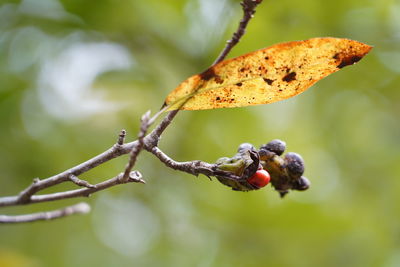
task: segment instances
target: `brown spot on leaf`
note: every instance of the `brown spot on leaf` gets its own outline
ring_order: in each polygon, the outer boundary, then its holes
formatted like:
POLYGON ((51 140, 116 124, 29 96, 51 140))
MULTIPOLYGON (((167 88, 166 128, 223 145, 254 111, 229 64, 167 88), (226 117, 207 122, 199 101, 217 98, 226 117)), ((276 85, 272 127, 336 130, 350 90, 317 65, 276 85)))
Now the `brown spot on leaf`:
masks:
POLYGON ((216 100, 219 101, 221 99, 218 95, 218 97, 216 97, 216 100))
POLYGON ((267 78, 263 78, 264 81, 269 85, 271 85, 273 82, 273 80, 267 78))
POLYGON ((336 67, 340 69, 346 66, 351 65, 359 61, 363 57, 357 56, 352 56, 348 57, 344 57, 341 61, 340 64, 336 67))
POLYGON ((213 67, 211 67, 205 71, 204 72, 200 74, 200 78, 205 81, 207 81, 216 76, 216 74, 213 67))
POLYGON ((224 81, 220 76, 216 75, 215 78, 215 82, 219 84, 222 84, 224 81))
POLYGON ((241 85, 242 87, 242 83, 240 82, 235 84, 240 87, 241 85))
POLYGON ((266 55, 265 60, 268 60, 270 58, 267 56, 266 55))
POLYGON ((296 72, 291 72, 289 73, 282 78, 282 80, 286 82, 290 82, 294 80, 296 80, 296 72))

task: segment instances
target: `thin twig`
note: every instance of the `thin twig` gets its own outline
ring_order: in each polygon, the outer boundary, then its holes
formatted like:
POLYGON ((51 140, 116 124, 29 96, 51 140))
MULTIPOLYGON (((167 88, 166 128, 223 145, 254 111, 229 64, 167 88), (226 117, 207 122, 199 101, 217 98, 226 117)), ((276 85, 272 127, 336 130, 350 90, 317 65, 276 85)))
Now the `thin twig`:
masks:
POLYGON ((29 214, 19 215, 14 216, 6 215, 0 215, 0 223, 23 223, 36 221, 43 220, 51 220, 60 218, 68 216, 75 214, 85 214, 90 212, 90 206, 86 203, 82 202, 77 204, 60 209, 46 212, 41 212, 29 214))
POLYGON ((248 24, 248 23, 255 13, 255 10, 258 4, 259 4, 263 1, 261 0, 245 0, 241 3, 243 10, 243 16, 236 31, 233 35, 231 39, 227 41, 227 43, 225 47, 217 58, 214 62, 213 65, 214 65, 224 60, 234 46, 239 42, 241 38, 245 33, 246 28, 248 24))
MULTIPOLYGON (((143 148, 144 147, 146 134, 148 129, 155 121, 168 107, 169 106, 165 106, 152 117, 150 117, 150 111, 146 112, 141 118, 141 125, 140 130, 138 136, 137 142, 132 148, 130 154, 130 158, 128 163, 125 169, 124 174, 121 179, 125 181, 129 178, 131 171, 134 166, 136 162, 136 160, 139 154, 143 148)), ((138 182, 142 182, 144 180, 138 180, 138 182)), ((151 138, 150 136, 147 138, 151 138)))
POLYGON ((147 148, 145 149, 157 146, 160 138, 162 134, 165 130, 171 123, 172 121, 179 111, 180 110, 172 110, 174 111, 170 111, 151 133, 144 139, 144 144, 147 148))
POLYGON ((76 185, 88 188, 95 188, 95 186, 84 180, 80 179, 76 176, 72 174, 69 177, 70 181, 76 184, 76 185))
POLYGON ((193 161, 181 162, 174 161, 159 148, 158 147, 154 147, 148 151, 154 155, 168 167, 172 169, 182 171, 197 176, 200 174, 202 174, 210 178, 212 176, 223 176, 228 179, 238 180, 240 177, 233 174, 234 173, 222 171, 218 169, 216 164, 212 164, 198 160, 193 161))
POLYGON ((128 163, 125 169, 123 176, 121 177, 122 181, 125 181, 129 179, 130 173, 136 162, 137 157, 142 149, 144 144, 144 140, 143 140, 148 129, 150 125, 149 121, 150 119, 150 111, 147 111, 141 118, 141 125, 140 130, 138 136, 138 141, 134 147, 132 149, 130 153, 130 158, 128 163))
POLYGON ((194 161, 182 162, 177 162, 172 159, 163 152, 158 147, 154 147, 149 151, 153 154, 162 162, 167 166, 175 170, 177 170, 189 173, 198 176, 199 174, 203 174, 207 176, 212 176, 213 174, 213 169, 215 165, 204 162, 198 160, 194 161))
POLYGON ((21 192, 18 196, 8 197, 0 197, 0 207, 5 206, 27 204, 34 203, 30 200, 32 199, 32 195, 42 190, 53 186, 69 180, 71 174, 77 176, 86 172, 98 166, 103 163, 120 156, 126 154, 130 152, 132 148, 137 142, 136 141, 120 146, 116 144, 111 148, 87 161, 58 174, 45 179, 40 180, 37 178, 35 178, 33 183, 28 187, 21 192))
MULTIPOLYGON (((30 199, 29 204, 52 201, 65 199, 79 197, 88 197, 94 193, 117 185, 134 182, 145 183, 142 178, 142 176, 139 172, 135 171, 130 173, 131 175, 127 181, 121 181, 122 173, 112 178, 102 182, 94 185, 94 188, 84 188, 55 193, 38 195, 33 195, 30 199)), ((18 196, 12 196, 10 197, 3 197, 1 200, 3 206, 10 206, 22 204, 18 202, 18 196)))

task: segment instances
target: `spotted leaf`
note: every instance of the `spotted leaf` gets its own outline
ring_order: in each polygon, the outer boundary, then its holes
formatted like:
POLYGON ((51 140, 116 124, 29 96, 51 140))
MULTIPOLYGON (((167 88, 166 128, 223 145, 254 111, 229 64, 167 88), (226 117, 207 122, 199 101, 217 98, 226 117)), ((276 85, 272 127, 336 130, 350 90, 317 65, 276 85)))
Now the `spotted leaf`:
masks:
POLYGON ((346 66, 356 63, 368 53, 372 47, 354 40, 335 38, 314 38, 303 41, 296 41, 278 44, 228 60, 223 61, 211 67, 202 73, 192 76, 183 82, 166 97, 165 104, 170 105, 169 110, 179 109, 188 110, 196 110, 237 107, 272 103, 292 97, 303 92, 315 83, 328 75, 337 71, 346 66))

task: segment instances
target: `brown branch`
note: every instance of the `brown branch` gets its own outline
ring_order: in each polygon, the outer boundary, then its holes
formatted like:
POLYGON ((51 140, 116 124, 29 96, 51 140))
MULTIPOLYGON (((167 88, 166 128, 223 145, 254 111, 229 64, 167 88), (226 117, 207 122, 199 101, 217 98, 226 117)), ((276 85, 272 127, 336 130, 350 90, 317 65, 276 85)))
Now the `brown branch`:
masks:
POLYGON ((53 186, 69 180, 71 175, 78 176, 112 159, 128 153, 130 152, 132 148, 138 141, 136 141, 122 145, 115 144, 113 147, 87 161, 58 174, 42 180, 35 178, 33 183, 28 187, 21 192, 18 196, 8 197, 0 197, 0 207, 5 206, 28 204, 32 203, 31 199, 32 195, 42 190, 53 186))
POLYGON ((157 146, 160 138, 162 134, 171 123, 172 121, 179 111, 180 110, 173 110, 168 113, 164 118, 150 134, 144 139, 144 143, 145 147, 149 148, 157 146))
MULTIPOLYGON (((84 188, 55 193, 38 195, 32 195, 28 203, 23 204, 30 204, 44 202, 66 199, 78 197, 88 197, 92 194, 106 189, 117 185, 129 183, 133 182, 138 183, 145 183, 140 173, 136 171, 132 172, 127 181, 122 181, 121 178, 123 174, 122 173, 112 178, 97 184, 95 184, 93 188, 84 188)), ((22 204, 18 200, 18 196, 13 196, 9 197, 2 197, 0 203, 5 204, 2 206, 9 206, 18 205, 22 204)))
POLYGON ((172 169, 181 171, 186 172, 193 175, 198 176, 199 174, 203 174, 207 176, 213 176, 213 170, 215 166, 214 164, 210 164, 206 162, 199 161, 199 160, 195 161, 183 162, 177 162, 172 159, 163 152, 158 147, 154 147, 149 150, 152 154, 153 154, 162 162, 168 167, 172 168, 172 169))
POLYGON ((261 0, 245 0, 241 3, 243 10, 243 16, 236 31, 233 35, 231 39, 227 41, 227 43, 225 47, 217 58, 214 62, 213 65, 214 65, 224 60, 231 50, 240 40, 245 33, 246 28, 250 20, 254 15, 256 11, 255 10, 258 4, 259 4, 263 1, 261 0))
POLYGON ((76 176, 72 174, 69 177, 70 181, 79 186, 85 187, 88 188, 95 188, 95 186, 91 184, 84 180, 80 179, 76 176))
MULTIPOLYGON (((155 121, 168 107, 169 106, 166 106, 163 108, 152 117, 150 119, 150 111, 147 112, 142 116, 141 121, 141 125, 137 141, 131 150, 130 157, 129 161, 126 167, 123 175, 121 179, 125 181, 129 178, 131 171, 135 164, 139 153, 140 153, 144 146, 145 142, 145 136, 149 128, 155 121)), ((155 132, 155 135, 147 137, 149 138, 147 139, 155 138, 154 136, 158 135, 155 140, 158 142, 159 136, 160 136, 162 132, 155 132)), ((168 122, 168 126, 170 122, 171 121, 168 122)))
POLYGON ((200 174, 202 174, 210 178, 212 176, 223 176, 228 179, 237 180, 241 178, 229 172, 222 171, 218 169, 216 164, 212 164, 198 160, 193 161, 181 162, 177 162, 172 159, 157 147, 154 147, 148 150, 150 152, 154 155, 162 162, 168 167, 172 169, 182 171, 197 176, 200 174))
MULTIPOLYGON (((87 161, 51 177, 41 180, 35 178, 32 184, 21 192, 18 196, 0 197, 0 207, 17 205, 28 204, 59 199, 63 199, 63 197, 59 198, 50 198, 32 197, 32 195, 44 189, 48 188, 66 181, 70 181, 71 175, 78 176, 110 160, 130 152, 138 144, 137 140, 132 142, 121 145, 117 143, 109 149, 87 161)), ((143 139, 144 144, 158 143, 159 137, 171 122, 175 112, 173 111, 168 114, 152 132, 143 139)), ((95 185, 96 189, 90 188, 71 190, 74 192, 73 196, 85 196, 98 191, 98 185, 95 185)), ((132 181, 135 177, 135 175, 131 175, 130 179, 126 182, 137 182, 144 183, 143 179, 132 181)), ((122 183, 113 181, 107 188, 122 183)), ((150 122, 154 122, 154 117, 160 113, 157 113, 150 122)), ((111 179, 104 182, 105 183, 113 179, 111 179)), ((68 197, 70 192, 68 191, 68 197)))
POLYGON ((82 202, 77 204, 60 209, 51 211, 28 214, 12 216, 6 215, 0 215, 0 223, 23 223, 36 221, 43 220, 51 220, 60 218, 68 216, 75 214, 85 214, 90 212, 90 206, 86 203, 82 202))
POLYGON ((30 201, 31 196, 40 190, 40 179, 38 178, 34 178, 32 184, 28 187, 25 190, 21 191, 18 197, 18 202, 22 204, 26 203, 30 201))
POLYGON ((125 181, 129 179, 130 173, 136 162, 137 157, 142 149, 144 144, 144 138, 147 131, 150 126, 149 122, 150 118, 150 111, 148 111, 142 116, 141 121, 141 125, 140 130, 138 136, 138 141, 135 146, 134 145, 130 153, 130 158, 128 163, 125 169, 123 176, 121 177, 122 181, 125 181))
MULTIPOLYGON (((207 176, 211 176, 222 175, 234 179, 239 178, 231 174, 216 170, 215 165, 200 161, 177 162, 171 159, 157 147, 161 136, 180 110, 170 111, 156 127, 151 133, 145 136, 148 129, 154 122, 168 107, 165 107, 155 115, 149 119, 149 112, 142 117, 141 128, 138 136, 138 140, 125 144, 126 131, 122 130, 118 137, 117 143, 107 150, 100 154, 78 165, 58 174, 42 180, 35 178, 32 184, 22 191, 18 196, 0 197, 0 207, 5 206, 21 205, 79 197, 87 197, 94 193, 111 187, 116 185, 134 182, 145 183, 140 173, 135 171, 131 172, 136 162, 137 156, 143 148, 150 152, 160 159, 165 165, 173 169, 183 171, 195 175, 203 174, 207 176), (78 176, 112 159, 130 153, 130 159, 124 172, 112 178, 94 185, 77 177, 78 176), (35 195, 42 190, 67 181, 70 181, 83 188, 50 194, 35 195)), ((263 1, 261 0, 244 0, 241 4, 243 8, 244 15, 236 31, 214 63, 215 64, 223 60, 234 46, 236 45, 244 34, 248 23, 255 12, 255 7, 263 1)), ((76 213, 83 213, 78 210, 71 209, 72 206, 64 209, 48 212, 15 216, 11 216, 1 215, 0 218, 7 222, 25 222, 37 220, 42 220, 58 218, 70 215, 76 213)))

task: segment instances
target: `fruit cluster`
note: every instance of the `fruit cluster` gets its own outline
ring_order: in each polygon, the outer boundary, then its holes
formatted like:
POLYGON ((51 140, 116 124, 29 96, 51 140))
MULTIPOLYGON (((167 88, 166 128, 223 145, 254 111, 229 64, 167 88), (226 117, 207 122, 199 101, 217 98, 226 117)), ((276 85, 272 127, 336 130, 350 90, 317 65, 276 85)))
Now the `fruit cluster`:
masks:
POLYGON ((286 153, 285 157, 281 157, 286 148, 285 142, 277 139, 263 145, 257 150, 252 144, 244 143, 239 146, 237 154, 231 158, 224 157, 219 159, 216 163, 217 170, 234 174, 236 178, 228 177, 225 175, 216 175, 217 179, 222 183, 230 187, 234 190, 241 191, 257 190, 265 186, 270 182, 275 189, 279 192, 282 197, 291 190, 305 190, 309 188, 310 184, 309 180, 303 176, 304 170, 304 162, 302 158, 299 154, 292 152, 286 153))

